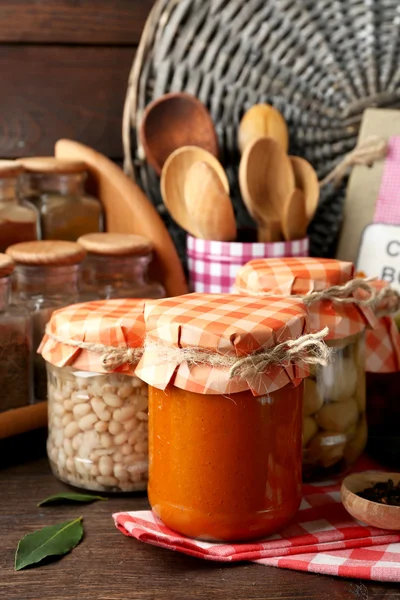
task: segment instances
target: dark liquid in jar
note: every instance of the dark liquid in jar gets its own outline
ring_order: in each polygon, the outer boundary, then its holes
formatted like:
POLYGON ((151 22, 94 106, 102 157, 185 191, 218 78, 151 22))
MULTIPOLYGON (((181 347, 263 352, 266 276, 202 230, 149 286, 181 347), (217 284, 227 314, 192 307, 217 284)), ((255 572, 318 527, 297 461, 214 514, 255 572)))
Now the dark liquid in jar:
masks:
POLYGON ((367 373, 367 416, 369 431, 369 439, 367 447, 368 453, 374 458, 389 466, 400 468, 400 401, 399 397, 400 389, 400 372, 395 373, 367 373))

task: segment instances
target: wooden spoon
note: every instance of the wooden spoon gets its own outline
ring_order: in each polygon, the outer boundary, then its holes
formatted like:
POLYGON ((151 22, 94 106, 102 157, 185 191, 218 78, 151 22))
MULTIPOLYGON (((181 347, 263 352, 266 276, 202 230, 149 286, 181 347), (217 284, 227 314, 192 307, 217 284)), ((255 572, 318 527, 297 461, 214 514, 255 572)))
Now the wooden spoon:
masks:
POLYGON ((199 233, 195 228, 195 224, 185 202, 185 183, 188 172, 194 163, 199 162, 203 162, 211 167, 221 182, 225 193, 229 195, 229 183, 225 172, 222 166, 216 158, 210 153, 200 147, 187 146, 174 151, 169 157, 165 163, 161 175, 161 192, 164 203, 169 212, 178 225, 179 225, 188 232, 197 237, 199 233))
POLYGON ((308 222, 306 212, 305 197, 303 191, 297 188, 296 187, 292 194, 288 198, 284 206, 282 218, 282 229, 284 237, 287 241, 302 239, 306 237, 308 222))
POLYGON ((255 140, 246 147, 243 153, 239 169, 239 183, 244 202, 250 214, 258 225, 258 238, 260 242, 271 242, 281 240, 281 223, 285 204, 295 189, 294 176, 290 161, 286 153, 278 142, 271 138, 260 138, 255 140))
POLYGON ((208 163, 199 161, 194 163, 187 172, 184 188, 184 195, 187 211, 190 216, 192 231, 197 231, 196 237, 207 240, 224 241, 233 241, 236 237, 236 223, 232 204, 229 196, 226 192, 220 178, 214 169, 208 163))
POLYGON ((310 163, 304 159, 296 156, 289 156, 294 173, 296 187, 304 192, 306 212, 308 224, 312 219, 316 211, 320 194, 320 188, 316 172, 310 163))
POLYGON ((267 104, 257 104, 248 110, 243 117, 239 125, 238 142, 241 153, 243 153, 245 148, 256 139, 263 137, 269 137, 275 139, 281 146, 286 153, 288 151, 289 137, 286 123, 280 112, 272 106, 267 104))
POLYGON ((186 93, 172 93, 163 96, 152 102, 146 109, 143 116, 140 129, 140 140, 145 152, 147 161, 159 175, 165 162, 172 152, 184 146, 197 146, 203 148, 215 156, 218 156, 218 140, 211 117, 206 107, 195 97, 186 93))
POLYGON ((342 483, 341 490, 341 498, 344 506, 349 513, 356 519, 370 526, 392 530, 400 530, 400 506, 395 506, 382 504, 359 497, 357 493, 367 488, 371 487, 378 482, 386 482, 391 478, 396 485, 400 480, 400 473, 389 473, 377 471, 366 471, 368 472, 358 473, 346 477, 342 483))

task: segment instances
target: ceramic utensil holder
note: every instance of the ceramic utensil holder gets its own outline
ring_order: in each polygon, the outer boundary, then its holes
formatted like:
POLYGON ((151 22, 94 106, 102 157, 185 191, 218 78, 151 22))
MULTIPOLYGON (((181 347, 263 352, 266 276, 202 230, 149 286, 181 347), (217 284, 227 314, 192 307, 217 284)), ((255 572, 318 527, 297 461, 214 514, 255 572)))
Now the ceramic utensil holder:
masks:
POLYGON ((187 252, 191 291, 205 293, 232 293, 237 272, 241 266, 254 259, 264 258, 297 257, 308 256, 309 250, 309 238, 298 240, 268 243, 234 242, 226 242, 203 240, 187 235, 187 252))

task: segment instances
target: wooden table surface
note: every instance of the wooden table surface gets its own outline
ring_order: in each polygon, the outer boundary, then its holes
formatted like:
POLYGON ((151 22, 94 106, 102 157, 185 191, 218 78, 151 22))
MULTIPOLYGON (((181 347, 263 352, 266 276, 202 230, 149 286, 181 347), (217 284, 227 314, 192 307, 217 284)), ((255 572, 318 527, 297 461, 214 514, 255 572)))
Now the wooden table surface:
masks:
POLYGON ((246 563, 231 565, 216 564, 147 545, 125 537, 115 529, 111 516, 115 511, 143 509, 148 506, 145 496, 115 497, 106 502, 98 502, 91 505, 37 508, 36 504, 43 498, 67 488, 52 476, 45 457, 44 432, 37 432, 0 443, 0 506, 1 538, 0 565, 0 600, 184 600, 188 599, 255 600, 284 600, 290 598, 324 600, 337 599, 364 600, 372 598, 400 599, 400 585, 376 583, 303 573, 246 563), (14 572, 13 568, 14 554, 19 538, 41 527, 74 518, 80 515, 84 517, 85 537, 78 547, 61 559, 41 567, 14 572))

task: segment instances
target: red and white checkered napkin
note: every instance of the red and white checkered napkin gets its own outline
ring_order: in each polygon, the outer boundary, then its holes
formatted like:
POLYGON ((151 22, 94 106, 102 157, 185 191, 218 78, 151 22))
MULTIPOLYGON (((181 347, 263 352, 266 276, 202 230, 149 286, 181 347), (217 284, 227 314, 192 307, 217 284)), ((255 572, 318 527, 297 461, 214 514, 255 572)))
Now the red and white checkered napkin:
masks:
POLYGON ((261 542, 234 544, 215 544, 198 541, 179 535, 168 528, 149 511, 125 512, 117 513, 113 515, 117 528, 125 535, 150 544, 177 551, 199 558, 221 562, 250 561, 265 565, 324 574, 381 581, 400 582, 400 532, 392 532, 364 526, 353 519, 346 511, 340 501, 340 485, 331 481, 323 484, 304 485, 303 500, 295 519, 280 534, 274 535, 261 542))

